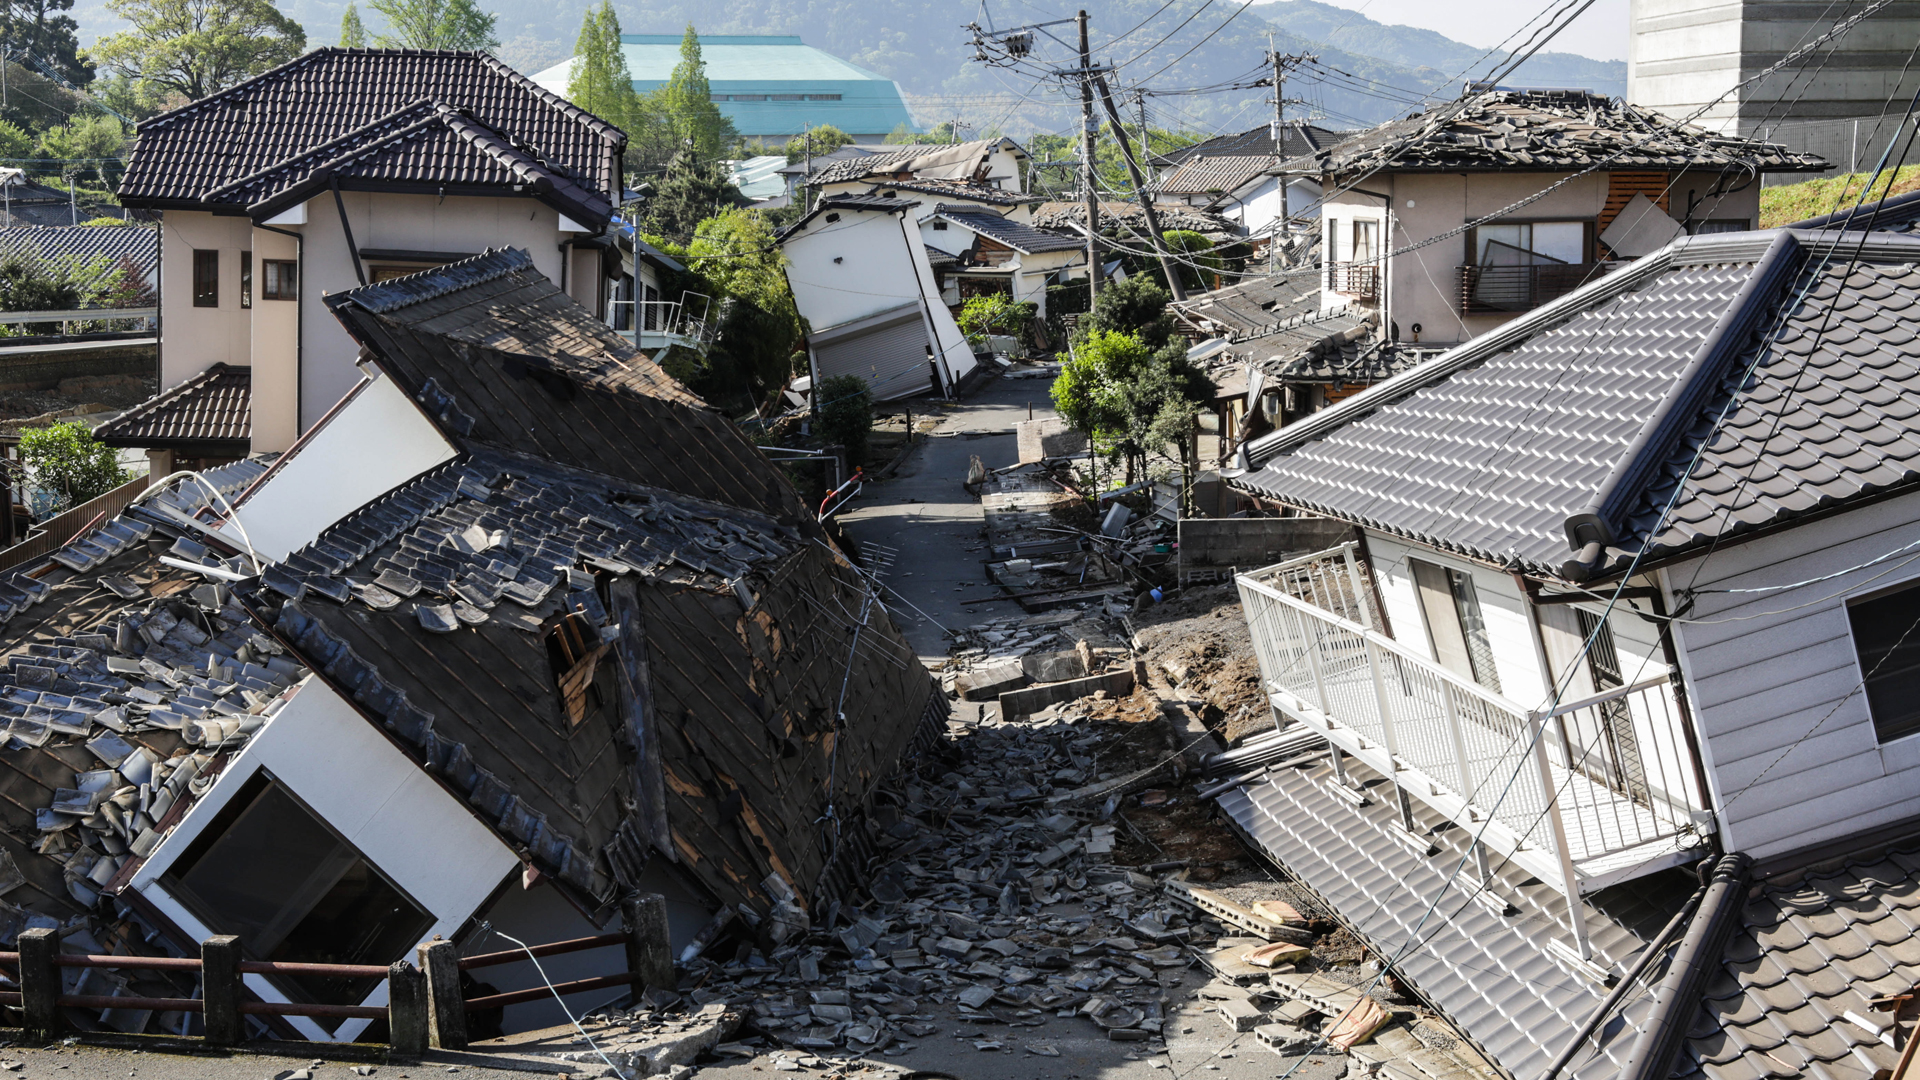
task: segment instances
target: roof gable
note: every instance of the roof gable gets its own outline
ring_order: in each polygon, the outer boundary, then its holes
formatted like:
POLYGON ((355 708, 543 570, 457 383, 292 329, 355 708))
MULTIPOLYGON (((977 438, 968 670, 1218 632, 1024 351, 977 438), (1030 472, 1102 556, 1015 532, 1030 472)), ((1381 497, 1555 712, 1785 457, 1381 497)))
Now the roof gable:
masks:
POLYGON ((189 448, 196 445, 225 444, 243 455, 250 439, 251 368, 220 363, 127 411, 95 430, 95 437, 110 446, 141 448, 164 447, 189 448))
POLYGON ((463 52, 326 48, 317 50, 220 93, 143 122, 119 192, 123 202, 144 206, 206 202, 230 205, 240 196, 213 198, 216 190, 273 168, 422 101, 437 101, 466 110, 525 154, 605 195, 615 191, 617 160, 626 136, 617 128, 540 87, 489 55, 463 52))

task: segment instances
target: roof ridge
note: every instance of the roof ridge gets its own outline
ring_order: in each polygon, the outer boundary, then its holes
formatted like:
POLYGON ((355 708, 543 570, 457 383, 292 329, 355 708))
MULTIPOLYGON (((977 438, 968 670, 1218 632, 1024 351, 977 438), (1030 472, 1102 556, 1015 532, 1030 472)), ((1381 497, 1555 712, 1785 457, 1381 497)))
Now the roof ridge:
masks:
POLYGON ((458 290, 535 267, 526 250, 516 247, 488 248, 480 254, 408 275, 332 294, 324 300, 331 309, 352 303, 377 314, 384 314, 430 300, 458 290))
POLYGON ((564 115, 586 122, 589 127, 597 130, 604 137, 610 132, 616 141, 623 149, 628 140, 627 132, 603 118, 582 108, 542 86, 514 68, 489 53, 479 53, 482 67, 490 67, 516 85, 530 92, 535 97, 564 115))
MULTIPOLYGON (((203 202, 212 201, 223 192, 246 185, 291 168, 305 158, 324 153, 338 145, 360 139, 384 125, 404 124, 389 134, 395 134, 418 123, 418 118, 402 121, 404 114, 436 108, 440 103, 427 98, 422 98, 324 142, 210 190, 201 198, 203 202)), ((323 159, 321 165, 325 164, 332 159, 323 159)))

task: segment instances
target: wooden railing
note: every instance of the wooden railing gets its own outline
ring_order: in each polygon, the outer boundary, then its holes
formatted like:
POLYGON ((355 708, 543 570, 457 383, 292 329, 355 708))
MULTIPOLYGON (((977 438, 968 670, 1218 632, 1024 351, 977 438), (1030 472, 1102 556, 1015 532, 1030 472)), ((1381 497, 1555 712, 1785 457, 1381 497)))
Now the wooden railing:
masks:
POLYGON ((1257 657, 1275 708, 1323 733, 1333 745, 1394 782, 1404 822, 1411 826, 1410 795, 1485 841, 1476 847, 1484 877, 1487 846, 1560 889, 1567 898, 1570 927, 1579 956, 1589 955, 1578 896, 1614 882, 1666 867, 1698 843, 1691 814, 1702 800, 1684 763, 1689 759, 1666 672, 1586 698, 1530 710, 1424 657, 1377 630, 1378 615, 1349 545, 1238 576, 1237 581, 1257 657))
POLYGON ((279 1016, 387 1020, 394 1052, 417 1055, 429 1048, 462 1049, 469 1045, 467 1014, 560 995, 638 984, 672 987, 674 972, 665 930, 664 905, 656 896, 629 902, 639 909, 638 929, 463 957, 452 942, 435 939, 417 947, 418 965, 403 959, 388 966, 243 960, 240 938, 220 935, 202 941, 200 957, 125 956, 62 953, 57 931, 41 928, 20 933, 15 952, 0 952, 0 968, 16 973, 17 990, 0 992, 0 1005, 20 1009, 30 1038, 49 1039, 64 1030, 63 1008, 170 1011, 200 1014, 207 1043, 232 1046, 245 1040, 245 1016, 279 1016), (627 970, 614 974, 465 999, 460 989, 460 972, 611 946, 625 947, 627 970), (389 1004, 379 1006, 247 999, 242 977, 250 974, 386 981, 389 1004), (63 993, 62 968, 98 968, 198 975, 202 990, 199 998, 161 998, 126 995, 87 995, 63 993))

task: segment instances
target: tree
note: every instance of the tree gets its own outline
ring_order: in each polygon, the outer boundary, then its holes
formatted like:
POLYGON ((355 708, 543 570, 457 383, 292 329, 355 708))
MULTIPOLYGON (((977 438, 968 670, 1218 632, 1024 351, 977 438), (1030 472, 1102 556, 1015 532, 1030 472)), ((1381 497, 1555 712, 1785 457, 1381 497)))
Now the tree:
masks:
POLYGON ((1083 336, 1098 331, 1112 331, 1134 335, 1149 350, 1157 350, 1167 345, 1174 331, 1174 319, 1166 309, 1170 296, 1162 287, 1147 275, 1133 275, 1123 281, 1103 286, 1089 314, 1078 325, 1083 336))
POLYGON ((90 52, 91 58, 110 73, 171 89, 191 100, 203 98, 299 56, 305 50, 306 38, 303 27, 277 9, 270 0, 107 0, 108 9, 133 24, 133 29, 102 38, 90 52))
POLYGON ((642 206, 646 230, 680 244, 690 243, 701 222, 729 208, 742 206, 745 202, 726 167, 720 162, 704 158, 690 147, 678 153, 669 161, 665 174, 642 206))
POLYGON ((339 45, 344 48, 365 48, 368 44, 368 36, 355 4, 349 2, 342 18, 339 45))
POLYGON ((1088 434, 1095 448, 1124 461, 1129 484, 1145 473, 1149 454, 1174 443, 1184 466, 1188 464, 1192 421, 1211 384, 1186 360, 1183 345, 1175 342, 1154 351, 1134 333, 1094 328, 1079 341, 1053 384, 1051 395, 1059 412, 1074 429, 1088 434))
POLYGON ((1209 290, 1219 286, 1219 274, 1226 268, 1211 239, 1200 233, 1188 230, 1168 230, 1162 233, 1167 249, 1175 258, 1175 266, 1187 290, 1209 290))
POLYGON ((125 152, 126 131, 117 119, 101 114, 75 116, 67 125, 49 128, 40 135, 39 149, 49 157, 71 162, 67 170, 71 174, 85 167, 78 162, 89 161, 103 183, 110 182, 110 174, 117 172, 117 166, 125 152))
POLYGON ((34 148, 34 140, 18 126, 0 119, 0 157, 17 159, 29 156, 34 148))
POLYGON ((130 475, 118 465, 116 450, 95 440, 91 430, 79 420, 45 427, 24 429, 20 432, 19 453, 33 486, 57 494, 57 508, 63 509, 103 495, 131 479, 130 475))
POLYGON ((667 84, 656 91, 675 136, 683 145, 690 146, 703 158, 718 159, 738 140, 737 130, 712 101, 710 87, 697 34, 693 25, 688 24, 680 49, 680 60, 673 70, 667 84))
POLYGON ((177 90, 142 79, 118 74, 108 74, 96 80, 89 89, 91 96, 112 111, 137 121, 186 105, 190 99, 177 90))
POLYGON ((610 0, 604 0, 598 8, 588 8, 575 49, 576 56, 566 96, 577 106, 631 132, 636 120, 641 119, 638 100, 620 41, 620 26, 610 0))
POLYGON ((871 390, 866 380, 859 375, 843 374, 822 379, 816 390, 818 396, 819 434, 824 445, 842 445, 846 447, 849 463, 856 467, 865 461, 868 438, 873 424, 873 402, 871 390))
POLYGON ((473 0, 369 0, 369 6, 386 18, 391 33, 376 36, 375 44, 383 48, 486 51, 497 49, 500 44, 495 32, 498 15, 478 10, 473 0))
MULTIPOLYGON (((730 207, 699 223, 685 256, 700 282, 696 291, 703 291, 720 303, 715 338, 708 354, 717 382, 725 381, 727 390, 750 393, 756 403, 779 390, 792 373, 791 357, 800 339, 802 325, 783 269, 784 257, 775 245, 772 228, 762 211, 730 207)), ((717 385, 711 390, 698 390, 710 397, 723 389, 717 385)))
POLYGON ((70 83, 84 85, 93 79, 94 67, 80 56, 76 35, 77 23, 71 16, 57 13, 72 10, 74 0, 0 0, 0 41, 8 42, 10 53, 30 55, 51 67, 70 83))
POLYGON ((832 125, 818 125, 802 135, 789 139, 784 148, 788 164, 800 163, 809 154, 819 156, 830 153, 842 146, 849 145, 854 142, 851 136, 832 125))

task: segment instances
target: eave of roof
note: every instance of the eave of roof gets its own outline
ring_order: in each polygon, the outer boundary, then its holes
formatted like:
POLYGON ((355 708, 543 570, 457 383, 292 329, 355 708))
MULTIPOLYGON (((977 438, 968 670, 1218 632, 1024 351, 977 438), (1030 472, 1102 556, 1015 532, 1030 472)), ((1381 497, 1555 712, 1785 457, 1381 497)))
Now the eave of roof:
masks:
POLYGON ((197 375, 127 411, 95 430, 95 438, 106 445, 125 448, 158 449, 246 448, 250 439, 250 367, 217 363, 197 375))

